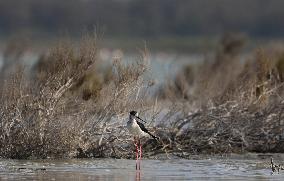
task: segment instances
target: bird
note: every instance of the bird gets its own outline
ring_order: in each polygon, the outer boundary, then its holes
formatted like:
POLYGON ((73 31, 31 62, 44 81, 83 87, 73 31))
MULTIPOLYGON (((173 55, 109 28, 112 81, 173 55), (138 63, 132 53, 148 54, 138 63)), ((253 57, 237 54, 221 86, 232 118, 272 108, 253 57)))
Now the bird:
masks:
POLYGON ((127 128, 130 133, 134 136, 134 144, 136 147, 136 171, 138 166, 140 171, 140 163, 142 156, 142 147, 140 142, 140 138, 143 137, 151 137, 155 140, 158 141, 159 139, 158 137, 149 132, 149 130, 142 124, 147 122, 145 121, 138 116, 138 112, 134 111, 130 111, 129 115, 129 119, 127 123, 127 128))
POLYGON ((271 167, 272 171, 271 174, 272 174, 277 171, 279 175, 280 170, 284 170, 284 168, 280 163, 279 165, 275 164, 274 165, 273 159, 271 156, 271 167))

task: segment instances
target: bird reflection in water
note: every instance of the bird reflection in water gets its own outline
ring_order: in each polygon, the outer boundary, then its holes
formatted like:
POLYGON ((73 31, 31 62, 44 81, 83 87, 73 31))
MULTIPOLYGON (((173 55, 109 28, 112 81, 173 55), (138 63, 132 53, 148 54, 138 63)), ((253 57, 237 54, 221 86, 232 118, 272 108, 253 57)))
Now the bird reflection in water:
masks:
POLYGON ((140 181, 141 179, 141 171, 140 170, 136 170, 136 174, 135 181, 140 181))

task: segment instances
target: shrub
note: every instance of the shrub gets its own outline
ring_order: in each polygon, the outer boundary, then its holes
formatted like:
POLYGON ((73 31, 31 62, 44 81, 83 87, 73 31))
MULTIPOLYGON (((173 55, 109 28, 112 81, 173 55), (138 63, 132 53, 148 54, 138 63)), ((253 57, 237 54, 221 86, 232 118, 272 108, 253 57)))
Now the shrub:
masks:
POLYGON ((97 46, 96 35, 85 35, 80 42, 78 47, 69 40, 65 40, 60 42, 54 47, 40 57, 37 64, 32 68, 32 75, 21 66, 15 71, 11 72, 9 76, 4 81, 0 95, 1 100, 0 113, 0 156, 8 158, 36 158, 59 157, 84 157, 104 155, 114 155, 113 150, 117 150, 121 149, 121 141, 119 137, 125 134, 121 126, 123 120, 116 115, 123 115, 133 109, 140 110, 146 110, 150 108, 146 98, 148 85, 143 79, 143 75, 147 68, 144 60, 146 56, 143 55, 142 59, 130 64, 124 64, 121 58, 115 59, 111 69, 107 67, 107 71, 103 75, 99 74, 96 68, 98 66, 97 57, 97 46), (106 132, 112 132, 111 135, 106 132), (105 149, 109 151, 102 151, 105 149))

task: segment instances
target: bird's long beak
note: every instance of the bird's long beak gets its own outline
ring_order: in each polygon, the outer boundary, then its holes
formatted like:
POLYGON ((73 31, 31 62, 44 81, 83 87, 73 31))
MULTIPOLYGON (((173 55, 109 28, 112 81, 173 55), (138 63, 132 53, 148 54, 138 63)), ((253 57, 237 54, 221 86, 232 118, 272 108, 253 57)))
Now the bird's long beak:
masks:
POLYGON ((136 116, 138 119, 145 123, 147 123, 147 122, 140 118, 141 117, 136 116))

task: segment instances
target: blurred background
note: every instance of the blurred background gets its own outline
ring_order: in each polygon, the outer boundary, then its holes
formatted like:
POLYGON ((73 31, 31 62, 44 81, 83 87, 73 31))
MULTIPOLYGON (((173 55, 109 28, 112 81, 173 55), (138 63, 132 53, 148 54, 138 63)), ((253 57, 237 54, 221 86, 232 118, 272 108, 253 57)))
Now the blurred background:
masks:
POLYGON ((89 157, 93 155, 105 157, 109 155, 114 158, 126 157, 128 149, 120 148, 123 132, 121 127, 111 126, 124 124, 130 110, 136 110, 153 125, 158 128, 170 128, 161 133, 169 146, 173 143, 169 138, 180 141, 176 147, 179 153, 181 148, 194 154, 207 148, 208 153, 241 152, 245 151, 268 152, 283 152, 284 124, 283 120, 284 100, 284 19, 284 0, 64 0, 0 0, 0 98, 1 102, 0 111, 0 137, 6 139, 0 139, 0 156, 8 158, 47 158, 51 155, 58 156, 58 152, 69 157, 89 157))
POLYGON ((262 45, 279 43, 283 40, 284 32, 284 2, 280 0, 237 0, 202 0, 181 0, 177 1, 167 0, 72 0, 65 1, 59 0, 0 0, 0 67, 7 66, 6 54, 11 54, 11 50, 17 49, 17 52, 26 52, 21 55, 25 63, 33 65, 37 60, 39 54, 63 37, 68 37, 76 41, 86 31, 94 31, 98 32, 101 59, 109 61, 117 54, 123 57, 126 61, 134 59, 139 53, 139 49, 143 49, 145 45, 149 50, 153 70, 153 75, 156 79, 161 80, 174 75, 184 64, 201 64, 205 59, 210 60, 228 38, 229 44, 233 38, 233 46, 238 46, 238 53, 245 57, 252 50, 262 45))
POLYGON ((75 38, 80 36, 84 29, 91 30, 97 27, 103 35, 104 45, 108 47, 134 49, 144 41, 148 42, 149 49, 158 50, 169 50, 188 52, 193 52, 213 48, 219 37, 228 32, 242 32, 256 43, 261 40, 282 39, 284 32, 284 12, 283 10, 284 2, 280 0, 249 0, 251 1, 241 0, 237 1, 231 0, 205 0, 201 1, 197 0, 181 0, 177 1, 167 0, 157 0, 153 1, 147 0, 72 0, 65 1, 61 0, 23 0, 19 1, 15 0, 0 0, 0 35, 2 44, 11 38, 16 36, 20 36, 44 45, 64 34, 75 38))

